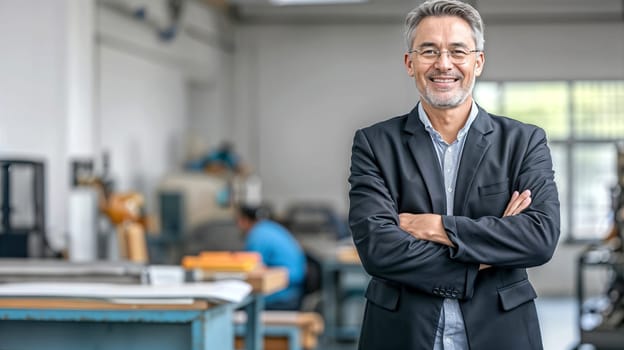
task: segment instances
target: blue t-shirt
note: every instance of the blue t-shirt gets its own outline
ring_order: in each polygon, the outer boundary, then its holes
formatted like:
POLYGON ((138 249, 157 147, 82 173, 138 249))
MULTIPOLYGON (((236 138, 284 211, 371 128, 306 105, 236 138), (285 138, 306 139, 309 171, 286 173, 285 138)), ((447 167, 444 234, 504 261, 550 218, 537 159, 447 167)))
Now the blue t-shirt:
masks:
POLYGON ((304 252, 296 240, 287 229, 275 222, 268 220, 261 220, 252 227, 248 234, 246 241, 246 250, 251 251, 258 252, 262 257, 264 264, 270 267, 284 267, 288 270, 289 278, 289 284, 287 288, 283 290, 268 296, 265 300, 267 304, 300 299, 303 289, 303 283, 306 271, 306 260, 304 252))

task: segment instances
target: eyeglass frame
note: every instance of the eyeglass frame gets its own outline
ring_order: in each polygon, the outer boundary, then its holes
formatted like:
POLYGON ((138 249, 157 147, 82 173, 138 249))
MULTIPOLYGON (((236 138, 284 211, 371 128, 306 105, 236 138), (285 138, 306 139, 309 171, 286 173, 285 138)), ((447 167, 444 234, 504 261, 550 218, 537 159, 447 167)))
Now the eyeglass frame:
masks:
MULTIPOLYGON (((448 54, 449 60, 456 64, 462 64, 466 62, 464 60, 458 61, 454 61, 451 51, 461 51, 467 54, 461 59, 465 59, 472 53, 477 53, 485 51, 478 49, 468 50, 464 51, 464 50, 460 48, 442 50, 438 49, 428 48, 417 49, 419 48, 414 48, 406 52, 409 54, 413 53, 417 53, 419 58, 423 58, 422 54, 426 51, 430 51, 437 52, 435 58, 431 57, 432 61, 428 63, 433 63, 437 61, 441 58, 443 52, 444 53, 448 54)), ((427 63, 426 61, 422 63, 427 63)))

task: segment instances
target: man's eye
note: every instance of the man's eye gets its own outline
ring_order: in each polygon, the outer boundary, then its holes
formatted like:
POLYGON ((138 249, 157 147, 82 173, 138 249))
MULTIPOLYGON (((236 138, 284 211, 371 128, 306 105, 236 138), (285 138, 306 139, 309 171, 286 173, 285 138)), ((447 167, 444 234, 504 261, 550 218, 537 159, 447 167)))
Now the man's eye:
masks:
POLYGON ((421 54, 425 56, 435 56, 437 55, 437 51, 432 49, 428 49, 421 51, 421 54))
POLYGON ((451 55, 455 56, 459 56, 460 57, 468 55, 468 52, 464 50, 459 49, 455 49, 450 51, 451 55))

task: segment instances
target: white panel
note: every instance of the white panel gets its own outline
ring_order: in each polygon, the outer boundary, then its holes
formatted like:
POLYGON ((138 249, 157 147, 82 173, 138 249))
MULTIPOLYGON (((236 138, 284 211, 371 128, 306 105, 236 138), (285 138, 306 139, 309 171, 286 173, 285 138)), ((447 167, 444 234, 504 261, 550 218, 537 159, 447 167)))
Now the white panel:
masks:
POLYGON ((93 189, 87 188, 78 188, 69 192, 69 211, 70 217, 69 222, 68 249, 69 261, 93 261, 97 260, 97 214, 98 210, 97 206, 98 196, 97 192, 93 189))
POLYGON ((68 36, 67 71, 67 93, 68 97, 67 106, 67 152, 70 157, 94 158, 96 145, 95 134, 94 95, 94 12, 95 4, 94 0, 68 0, 68 7, 67 30, 68 36))
POLYGON ((486 26, 486 62, 483 79, 545 80, 566 79, 624 79, 624 22, 618 23, 545 24, 537 25, 506 25, 486 26))

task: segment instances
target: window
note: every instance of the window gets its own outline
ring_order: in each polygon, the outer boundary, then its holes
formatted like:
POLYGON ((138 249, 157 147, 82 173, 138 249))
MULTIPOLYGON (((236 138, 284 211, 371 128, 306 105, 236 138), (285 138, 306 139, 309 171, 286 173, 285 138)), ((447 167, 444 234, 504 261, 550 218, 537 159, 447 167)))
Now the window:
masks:
POLYGON ((616 184, 616 141, 624 139, 624 81, 555 81, 553 82, 479 82, 475 89, 475 100, 490 113, 505 115, 541 127, 546 131, 553 158, 555 177, 560 194, 561 208, 562 239, 574 240, 596 240, 605 236, 613 219, 611 208, 612 189, 616 184))

